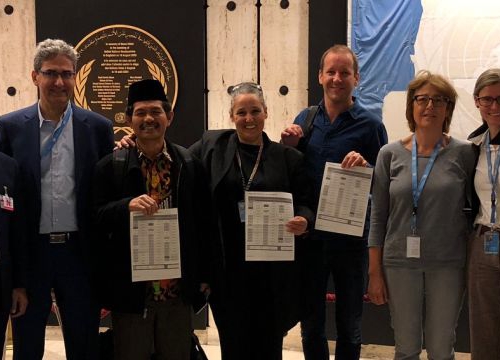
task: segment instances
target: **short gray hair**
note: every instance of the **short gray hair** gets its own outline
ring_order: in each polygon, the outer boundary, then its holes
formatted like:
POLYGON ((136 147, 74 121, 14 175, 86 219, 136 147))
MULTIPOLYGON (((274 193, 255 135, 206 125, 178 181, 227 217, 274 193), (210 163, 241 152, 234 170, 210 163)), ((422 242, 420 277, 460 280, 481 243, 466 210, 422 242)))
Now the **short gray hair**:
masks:
POLYGON ((76 70, 78 54, 74 47, 64 41, 60 39, 50 39, 50 38, 41 42, 37 45, 34 57, 34 70, 38 72, 41 68, 44 61, 51 59, 59 55, 62 55, 68 58, 73 64, 73 70, 76 70))
POLYGON ((262 88, 259 84, 251 82, 242 82, 242 83, 235 85, 229 89, 229 92, 231 97, 230 114, 232 114, 233 109, 234 105, 234 101, 237 96, 243 94, 251 94, 257 96, 262 105, 265 109, 267 108, 263 94, 262 88))

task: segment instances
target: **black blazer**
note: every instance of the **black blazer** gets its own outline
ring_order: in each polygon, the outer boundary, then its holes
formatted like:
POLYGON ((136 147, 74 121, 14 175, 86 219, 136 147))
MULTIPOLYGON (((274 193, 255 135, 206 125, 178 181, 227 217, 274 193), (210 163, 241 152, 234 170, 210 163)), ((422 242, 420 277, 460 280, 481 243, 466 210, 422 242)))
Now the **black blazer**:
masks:
MULTIPOLYGON (((18 110, 0 117, 0 151, 14 158, 19 164, 22 186, 19 190, 28 203, 24 215, 29 253, 29 258, 36 256, 38 239, 41 208, 41 179, 40 156, 40 120, 38 114, 38 104, 18 110)), ((105 155, 111 152, 114 146, 113 135, 113 129, 111 121, 98 114, 83 109, 72 104, 73 116, 74 151, 76 194, 76 210, 79 235, 76 246, 83 255, 88 257, 90 250, 88 240, 90 220, 90 188, 93 170, 97 161, 105 155)))
POLYGON ((22 211, 23 203, 18 191, 18 167, 16 161, 0 152, 0 194, 5 195, 5 186, 9 196, 13 198, 14 202, 14 211, 9 211, 4 209, 0 209, 0 283, 1 289, 0 298, 2 311, 8 311, 11 303, 12 288, 20 288, 25 287, 25 280, 26 252, 22 224, 22 211))
MULTIPOLYGON (((223 225, 224 218, 231 218, 219 213, 218 196, 225 196, 227 189, 221 188, 221 182, 228 172, 234 161, 238 143, 236 130, 213 130, 205 133, 200 140, 191 147, 190 151, 202 161, 207 177, 212 197, 212 254, 212 301, 224 300, 227 289, 240 286, 243 279, 234 280, 234 269, 227 264, 242 254, 228 253, 228 243, 233 242, 242 236, 238 233, 228 234, 226 239, 221 228, 236 228, 230 224, 223 225)), ((263 178, 261 191, 276 191, 293 193, 294 215, 302 216, 307 219, 309 228, 313 228, 314 216, 311 204, 312 200, 310 182, 305 172, 303 155, 296 149, 270 141, 264 132, 264 145, 261 162, 259 166, 259 173, 263 178)), ((301 278, 303 262, 303 241, 308 241, 302 237, 296 237, 295 246, 295 262, 262 262, 250 265, 266 269, 266 282, 273 291, 269 295, 269 304, 274 307, 274 312, 279 320, 279 325, 285 332, 298 321, 301 303, 297 299, 297 294, 301 293, 301 278)), ((243 262, 244 258, 235 260, 243 262)))
MULTIPOLYGON (((130 214, 127 206, 133 198, 146 193, 146 185, 141 172, 136 149, 125 150, 127 158, 123 164, 122 179, 116 179, 112 153, 98 163, 94 177, 93 196, 96 229, 99 233, 99 243, 94 253, 101 255, 97 262, 100 288, 99 292, 101 304, 108 309, 129 313, 143 313, 148 282, 131 282, 130 237, 130 214)), ((175 178, 174 206, 178 208, 182 279, 181 284, 181 297, 187 303, 191 303, 195 295, 199 295, 200 282, 208 282, 208 243, 205 236, 208 226, 206 209, 209 209, 208 193, 201 164, 180 146, 168 143, 168 151, 173 160, 172 173, 175 178)))

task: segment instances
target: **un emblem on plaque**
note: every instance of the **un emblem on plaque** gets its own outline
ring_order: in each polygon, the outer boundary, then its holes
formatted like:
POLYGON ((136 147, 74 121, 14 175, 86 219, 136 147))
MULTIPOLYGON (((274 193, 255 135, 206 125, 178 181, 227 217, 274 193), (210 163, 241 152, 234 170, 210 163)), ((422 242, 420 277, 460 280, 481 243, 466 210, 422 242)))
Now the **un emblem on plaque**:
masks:
POLYGON ((163 44, 151 34, 139 28, 126 25, 111 25, 95 30, 78 43, 76 47, 79 57, 74 93, 74 101, 79 107, 97 112, 114 121, 115 140, 123 136, 132 132, 131 128, 127 126, 125 115, 128 89, 131 83, 144 79, 151 78, 158 80, 163 86, 166 94, 174 107, 178 91, 178 80, 175 66, 169 53, 163 44))

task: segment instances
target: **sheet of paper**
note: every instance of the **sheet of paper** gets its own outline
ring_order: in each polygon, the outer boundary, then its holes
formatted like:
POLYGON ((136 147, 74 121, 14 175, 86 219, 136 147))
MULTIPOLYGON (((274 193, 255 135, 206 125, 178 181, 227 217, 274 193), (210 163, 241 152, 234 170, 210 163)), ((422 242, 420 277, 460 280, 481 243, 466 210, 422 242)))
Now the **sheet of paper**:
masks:
POLYGON ((364 167, 356 167, 348 169, 342 169, 340 164, 326 162, 325 166, 320 195, 315 226, 315 229, 357 236, 362 236, 363 232, 370 191, 373 169, 364 167))
POLYGON ((285 229, 285 225, 289 220, 293 218, 293 203, 292 194, 281 192, 245 192, 245 257, 246 261, 294 261, 294 235, 285 229))
POLYGON ((180 242, 179 237, 178 212, 176 208, 170 209, 161 209, 153 215, 147 216, 139 212, 130 212, 130 242, 131 256, 132 278, 132 282, 142 281, 181 278, 180 242))

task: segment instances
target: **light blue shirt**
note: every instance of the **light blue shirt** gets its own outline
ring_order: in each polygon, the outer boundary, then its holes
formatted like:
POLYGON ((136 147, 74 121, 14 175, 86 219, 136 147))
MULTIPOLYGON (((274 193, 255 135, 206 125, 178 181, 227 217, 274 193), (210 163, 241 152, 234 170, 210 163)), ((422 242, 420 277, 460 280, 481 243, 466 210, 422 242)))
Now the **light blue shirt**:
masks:
MULTIPOLYGON (((74 153, 73 120, 72 115, 52 149, 51 153, 40 159, 41 163, 41 201, 40 234, 45 234, 53 232, 64 232, 77 231, 75 180, 75 160, 74 153)), ((40 150, 44 147, 45 143, 51 139, 54 131, 61 126, 62 121, 56 121, 43 118, 39 104, 38 109, 40 124, 40 150)), ((71 105, 69 102, 65 114, 71 105)))

